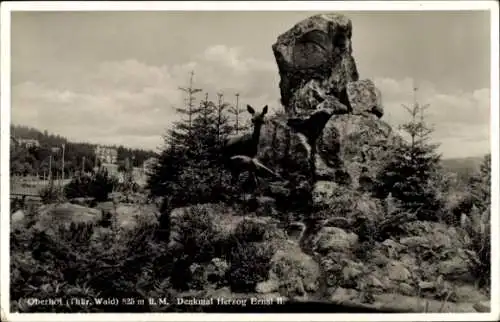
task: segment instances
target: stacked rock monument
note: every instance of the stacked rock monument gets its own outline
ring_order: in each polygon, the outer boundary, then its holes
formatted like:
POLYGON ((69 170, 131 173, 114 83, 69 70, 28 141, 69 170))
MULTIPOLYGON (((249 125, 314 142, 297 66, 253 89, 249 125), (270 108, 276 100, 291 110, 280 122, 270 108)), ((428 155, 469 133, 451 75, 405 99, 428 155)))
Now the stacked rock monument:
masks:
POLYGON ((312 202, 314 194, 323 193, 337 185, 348 185, 355 189, 363 189, 366 185, 359 185, 360 179, 369 182, 366 177, 375 172, 376 162, 371 162, 380 159, 387 144, 387 140, 395 139, 389 125, 381 120, 383 113, 380 92, 370 79, 360 79, 353 53, 351 39, 353 30, 351 20, 342 14, 319 14, 303 20, 278 37, 272 48, 280 74, 280 84, 281 102, 284 108, 284 113, 278 116, 264 128, 258 156, 263 163, 276 170, 283 177, 289 179, 288 184, 295 189, 303 187, 304 193, 308 191, 312 202))

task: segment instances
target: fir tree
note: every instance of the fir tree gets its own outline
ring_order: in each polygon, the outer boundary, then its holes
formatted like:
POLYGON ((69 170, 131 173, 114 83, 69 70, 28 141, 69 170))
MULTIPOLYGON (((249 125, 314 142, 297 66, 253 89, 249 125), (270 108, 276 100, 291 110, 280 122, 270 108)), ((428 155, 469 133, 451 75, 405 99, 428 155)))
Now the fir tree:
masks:
POLYGON ((183 108, 176 108, 177 112, 184 114, 188 116, 187 125, 181 126, 187 129, 188 134, 190 134, 193 119, 200 110, 195 108, 195 103, 196 99, 195 94, 201 92, 203 89, 194 88, 193 85, 194 71, 191 71, 190 76, 189 87, 179 87, 179 89, 187 94, 186 101, 186 106, 183 108))
POLYGON ((402 208, 414 214, 420 219, 436 220, 437 213, 440 208, 440 204, 438 196, 438 188, 433 179, 440 169, 440 155, 436 152, 439 145, 429 143, 433 130, 425 121, 424 112, 430 105, 421 105, 415 100, 412 106, 402 105, 409 113, 411 117, 409 121, 401 126, 402 133, 407 135, 407 140, 403 140, 397 145, 393 147, 393 155, 383 169, 377 178, 376 193, 379 198, 385 198, 390 194, 401 203, 402 208))
POLYGON ((487 154, 484 158, 480 166, 479 171, 470 177, 468 187, 470 193, 472 198, 472 202, 481 212, 484 211, 490 207, 491 201, 491 154, 487 154))
POLYGON ((197 144, 196 135, 193 135, 193 123, 197 116, 201 112, 200 108, 195 108, 196 98, 195 94, 201 92, 201 89, 194 88, 194 73, 193 70, 190 74, 189 88, 179 87, 180 90, 187 93, 186 104, 183 108, 176 108, 177 112, 187 116, 188 118, 174 123, 164 136, 164 148, 159 157, 157 162, 153 168, 152 172, 148 178, 147 186, 152 196, 176 196, 182 188, 179 184, 179 178, 194 160, 198 149, 197 144))
MULTIPOLYGON (((175 124, 165 137, 165 147, 148 180, 148 187, 152 196, 164 196, 169 208, 183 206, 188 204, 210 202, 220 199, 224 194, 225 181, 224 172, 220 164, 220 151, 226 137, 232 130, 225 112, 229 105, 223 101, 223 95, 218 93, 218 103, 210 101, 206 92, 204 99, 197 105, 196 109, 193 108, 194 96, 187 100, 185 111, 191 111, 191 117, 175 124)), ((193 90, 187 91, 194 94, 193 90)), ((192 78, 190 86, 192 89, 192 78)))
POLYGON ((239 107, 239 98, 240 94, 236 92, 235 97, 236 95, 236 101, 235 105, 229 108, 229 112, 234 115, 234 127, 233 127, 235 134, 238 134, 240 131, 245 130, 248 128, 241 119, 242 115, 241 115, 245 110, 239 107))
POLYGON ((216 108, 216 113, 217 117, 216 124, 217 138, 218 146, 220 147, 224 144, 224 140, 235 130, 236 127, 230 126, 228 117, 225 113, 226 110, 231 110, 232 108, 230 104, 224 101, 224 97, 222 93, 218 93, 218 102, 216 108))

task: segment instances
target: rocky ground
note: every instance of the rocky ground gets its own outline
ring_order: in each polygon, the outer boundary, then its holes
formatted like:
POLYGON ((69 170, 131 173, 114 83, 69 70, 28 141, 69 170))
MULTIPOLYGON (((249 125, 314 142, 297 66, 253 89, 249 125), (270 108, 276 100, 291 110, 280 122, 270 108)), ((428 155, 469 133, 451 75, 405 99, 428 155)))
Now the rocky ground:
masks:
MULTIPOLYGON (((251 288, 243 292, 234 291, 235 285, 234 280, 248 278, 249 274, 244 268, 254 269, 255 256, 239 256, 238 261, 232 255, 221 253, 193 261, 189 266, 186 283, 191 288, 175 293, 181 297, 218 297, 233 298, 252 297, 262 299, 279 297, 289 301, 302 302, 316 302, 357 305, 358 310, 363 307, 384 310, 412 312, 483 312, 489 310, 489 296, 487 290, 479 288, 469 269, 471 259, 469 247, 470 239, 465 231, 436 222, 414 221, 405 223, 401 226, 403 233, 397 238, 388 238, 382 241, 367 241, 344 222, 324 221, 319 229, 311 229, 301 222, 283 223, 269 216, 258 216, 254 213, 245 214, 232 207, 220 204, 204 204, 175 209, 171 212, 172 224, 168 247, 180 253, 190 253, 186 229, 191 228, 203 241, 203 247, 236 236, 239 242, 270 252, 264 267, 266 271, 253 281, 251 288), (205 227, 197 227, 197 223, 192 223, 192 216, 204 213, 205 227), (241 272, 235 273, 235 265, 241 272)), ((126 203, 108 201, 92 208, 72 203, 45 205, 38 210, 36 217, 28 216, 21 210, 13 214, 11 228, 14 233, 29 229, 33 232, 44 232, 48 238, 61 242, 64 238, 64 232, 75 232, 74 227, 81 225, 92 227, 89 238, 91 244, 117 228, 121 235, 139 230, 145 222, 153 228, 160 213, 155 205, 142 203, 126 203)), ((16 260, 16 252, 22 250, 13 248, 14 276, 26 268, 18 267, 27 261, 38 261, 28 252, 23 251, 24 260, 16 260)), ((45 284, 51 285, 50 278, 45 277, 45 284)), ((139 271, 149 268, 146 264, 139 271)), ((264 207, 271 207, 264 202, 264 207)))

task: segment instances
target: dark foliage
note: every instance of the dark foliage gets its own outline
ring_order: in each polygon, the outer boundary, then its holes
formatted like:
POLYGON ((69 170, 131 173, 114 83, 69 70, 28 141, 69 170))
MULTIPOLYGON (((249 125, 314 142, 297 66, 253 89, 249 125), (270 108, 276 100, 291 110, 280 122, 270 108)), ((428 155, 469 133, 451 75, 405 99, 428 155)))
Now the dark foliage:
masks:
POLYGON ((89 197, 98 202, 107 200, 109 195, 118 184, 116 178, 110 176, 106 170, 100 170, 90 175, 83 174, 76 176, 65 186, 64 190, 65 196, 69 199, 76 198, 89 197))
POLYGON ((273 250, 267 245, 263 243, 243 242, 237 242, 234 246, 230 254, 230 260, 231 264, 228 278, 232 291, 237 292, 253 292, 257 283, 261 282, 267 279, 270 267, 270 262, 273 255, 273 250))
POLYGON ((214 202, 226 200, 232 191, 231 187, 227 184, 229 177, 221 162, 221 149, 227 137, 232 131, 226 111, 229 105, 223 101, 220 94, 218 104, 208 100, 208 95, 200 103, 198 108, 194 108, 195 101, 194 94, 199 91, 192 89, 186 89, 188 96, 188 103, 183 111, 189 118, 174 125, 164 138, 165 142, 165 147, 161 154, 148 179, 147 187, 151 195, 165 197, 172 208, 192 204, 207 202, 214 202))
POLYGON ((42 203, 47 204, 59 202, 64 200, 64 196, 63 189, 60 187, 56 186, 52 180, 51 179, 48 186, 41 189, 39 193, 42 203))

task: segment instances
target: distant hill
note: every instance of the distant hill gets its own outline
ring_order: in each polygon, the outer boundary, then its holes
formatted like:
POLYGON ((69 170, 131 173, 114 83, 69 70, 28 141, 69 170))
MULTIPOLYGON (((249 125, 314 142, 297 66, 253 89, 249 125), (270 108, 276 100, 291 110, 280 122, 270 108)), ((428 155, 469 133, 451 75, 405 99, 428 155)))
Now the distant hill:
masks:
POLYGON ((478 171, 482 162, 483 162, 484 156, 480 156, 476 157, 456 158, 442 159, 441 163, 445 170, 457 174, 459 180, 465 182, 472 175, 478 171))
POLYGON ((484 158, 484 156, 477 157, 455 158, 446 159, 442 159, 442 165, 447 169, 451 171, 459 171, 467 169, 478 169, 484 158))

